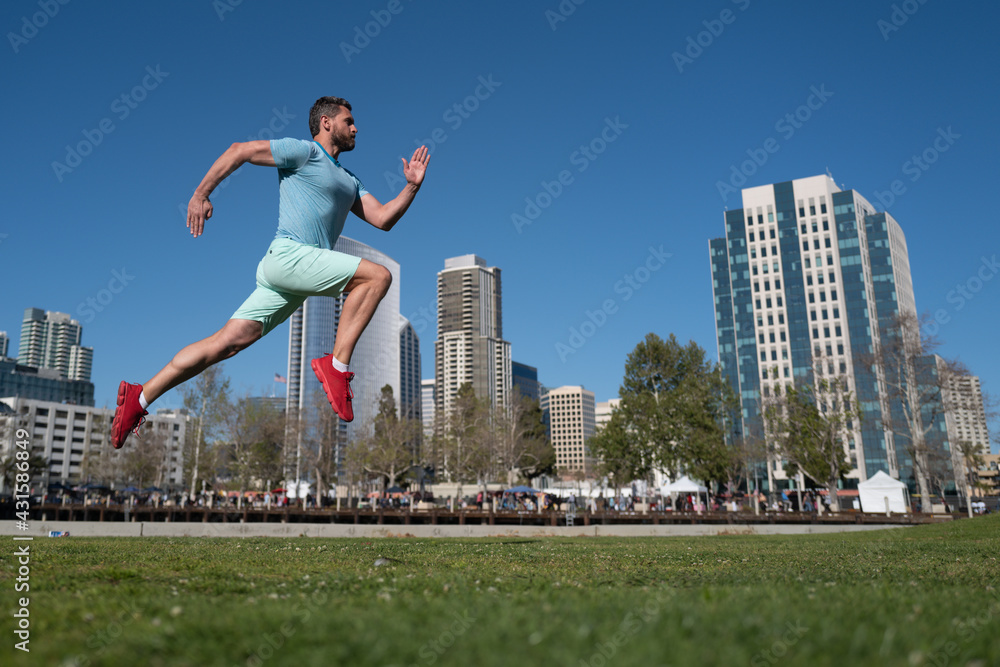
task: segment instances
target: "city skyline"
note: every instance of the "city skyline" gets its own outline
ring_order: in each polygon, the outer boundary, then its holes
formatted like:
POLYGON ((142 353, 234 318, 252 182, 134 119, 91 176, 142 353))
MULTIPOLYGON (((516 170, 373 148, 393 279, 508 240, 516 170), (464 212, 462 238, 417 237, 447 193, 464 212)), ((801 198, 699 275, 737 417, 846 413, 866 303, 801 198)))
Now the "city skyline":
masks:
MULTIPOLYGON (((889 2, 767 4, 721 1, 717 3, 637 3, 628 9, 586 2, 564 17, 555 3, 479 3, 455 6, 409 3, 361 47, 355 44, 378 8, 354 3, 308 4, 311 25, 323 25, 323 40, 305 38, 294 63, 275 74, 273 54, 246 46, 303 31, 302 13, 246 2, 220 15, 210 3, 132 4, 107 12, 71 2, 27 38, 20 31, 39 9, 36 2, 11 2, 0 8, 0 25, 16 36, 3 59, 4 80, 14 92, 8 116, 13 154, 26 157, 11 174, 9 206, 0 231, 0 274, 13 288, 0 309, 0 328, 15 337, 25 307, 68 313, 86 328, 97 406, 112 406, 119 381, 145 382, 184 345, 215 332, 253 289, 254 269, 277 226, 275 170, 249 165, 228 177, 212 199, 216 211, 203 236, 192 241, 180 213, 208 166, 234 141, 306 135, 308 108, 319 95, 332 94, 351 100, 359 129, 356 148, 341 160, 383 202, 400 191, 399 160, 424 143, 432 152, 427 180, 404 219, 387 235, 351 217, 344 232, 399 262, 404 279, 399 308, 420 338, 424 379, 432 377, 436 274, 445 258, 475 253, 504 270, 505 332, 513 358, 537 368, 540 382, 549 387, 583 385, 603 402, 617 395, 626 357, 649 331, 693 341, 715 356, 714 316, 705 240, 716 233, 742 189, 826 172, 905 224, 918 312, 930 314, 945 357, 962 357, 988 394, 1000 392, 1000 361, 990 341, 1000 321, 992 225, 984 211, 1000 132, 989 111, 998 92, 980 74, 1000 53, 988 30, 1000 13, 994 5, 920 3, 902 22, 889 2), (434 44, 414 55, 413 44, 434 44)), ((267 394, 287 359, 286 330, 280 328, 224 365, 237 393, 267 394)), ((153 406, 180 407, 176 389, 153 406)))

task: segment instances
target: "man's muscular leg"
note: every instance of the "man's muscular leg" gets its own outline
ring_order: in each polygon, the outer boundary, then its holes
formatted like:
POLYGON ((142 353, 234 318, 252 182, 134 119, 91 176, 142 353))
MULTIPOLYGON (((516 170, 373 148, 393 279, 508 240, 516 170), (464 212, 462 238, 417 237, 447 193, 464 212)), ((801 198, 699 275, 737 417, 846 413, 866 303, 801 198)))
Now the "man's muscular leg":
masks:
POLYGON ((175 355, 173 359, 150 380, 143 385, 143 395, 150 404, 169 390, 200 373, 207 368, 238 353, 261 338, 263 329, 262 322, 239 319, 230 319, 219 331, 207 338, 187 346, 175 355))
POLYGON ((333 356, 342 364, 349 364, 357 342, 373 316, 381 300, 385 297, 392 282, 392 275, 385 267, 363 259, 354 275, 344 291, 348 294, 340 317, 333 352, 333 356))
POLYGON ((340 318, 333 353, 312 361, 311 365, 321 383, 334 410, 344 422, 351 422, 354 418, 352 402, 353 394, 349 385, 355 375, 347 370, 356 344, 391 285, 392 279, 390 272, 384 267, 363 259, 345 289, 347 295, 340 318))

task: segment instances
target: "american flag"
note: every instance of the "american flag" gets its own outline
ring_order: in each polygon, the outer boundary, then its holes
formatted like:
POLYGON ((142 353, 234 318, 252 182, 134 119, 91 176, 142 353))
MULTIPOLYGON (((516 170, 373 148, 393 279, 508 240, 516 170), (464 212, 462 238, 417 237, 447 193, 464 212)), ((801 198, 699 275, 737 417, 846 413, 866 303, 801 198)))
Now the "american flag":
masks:
POLYGON ((283 383, 287 384, 287 379, 283 376, 276 372, 274 376, 274 382, 283 383))

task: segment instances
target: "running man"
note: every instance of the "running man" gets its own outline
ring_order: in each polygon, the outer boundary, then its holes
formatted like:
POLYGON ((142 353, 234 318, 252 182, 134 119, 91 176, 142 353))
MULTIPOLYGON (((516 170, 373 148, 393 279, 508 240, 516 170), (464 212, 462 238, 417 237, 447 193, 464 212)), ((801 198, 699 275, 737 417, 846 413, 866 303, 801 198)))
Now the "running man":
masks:
POLYGON ((256 271, 257 288, 221 329, 212 336, 183 348, 164 368, 143 385, 120 382, 112 431, 112 445, 120 449, 131 431, 137 433, 147 414, 148 406, 167 391, 245 349, 287 319, 310 295, 337 296, 347 292, 332 352, 311 363, 336 414, 347 423, 353 420, 350 362, 355 345, 391 284, 391 273, 381 265, 332 250, 350 212, 378 229, 389 231, 408 209, 423 181, 430 154, 424 145, 416 150, 409 161, 402 159, 406 184, 398 196, 384 205, 368 192, 358 178, 339 163, 339 154, 354 149, 357 130, 350 103, 338 97, 322 97, 314 103, 308 119, 313 142, 291 138, 234 143, 211 167, 189 202, 186 224, 195 238, 201 235, 214 210, 208 196, 229 175, 245 163, 279 168, 279 219, 277 233, 256 271))

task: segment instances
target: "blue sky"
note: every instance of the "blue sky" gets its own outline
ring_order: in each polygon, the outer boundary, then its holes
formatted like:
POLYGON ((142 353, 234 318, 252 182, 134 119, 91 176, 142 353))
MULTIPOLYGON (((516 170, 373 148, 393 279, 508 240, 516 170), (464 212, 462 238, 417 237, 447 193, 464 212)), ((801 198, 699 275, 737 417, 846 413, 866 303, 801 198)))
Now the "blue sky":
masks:
MULTIPOLYGON (((275 2, 226 0, 150 3, 13 0, 0 8, 6 137, 5 214, 0 225, 0 276, 8 287, 0 303, 0 327, 16 341, 25 307, 73 313, 84 325, 84 345, 93 346, 97 405, 113 405, 118 380, 146 381, 182 346, 218 330, 253 288, 255 268, 276 227, 277 190, 274 170, 246 165, 214 194, 215 215, 201 239, 190 238, 180 210, 212 162, 233 142, 280 135, 307 138, 307 110, 321 94, 350 99, 359 129, 357 148, 342 160, 382 202, 399 192, 397 165, 421 143, 433 141, 428 178, 407 216, 388 235, 350 217, 344 233, 390 255, 401 264, 401 309, 421 333, 424 378, 433 375, 435 277, 446 258, 474 252, 503 270, 504 330, 515 360, 535 366, 544 385, 584 384, 602 401, 617 395, 626 356, 648 332, 695 341, 717 358, 707 240, 723 235, 725 206, 739 207, 739 195, 722 196, 719 186, 755 154, 759 161, 746 187, 829 172, 895 216, 906 234, 919 310, 939 313, 942 355, 961 358, 993 393, 1000 391, 1000 367, 995 350, 1000 287, 995 260, 1000 239, 985 208, 997 171, 997 5, 990 3, 719 0, 687 3, 533 2, 275 2), (927 151, 934 163, 913 162, 927 151)), ((271 392, 273 373, 286 371, 287 324, 225 365, 238 391, 271 392)), ((181 399, 171 391, 156 406, 175 407, 181 399)))

